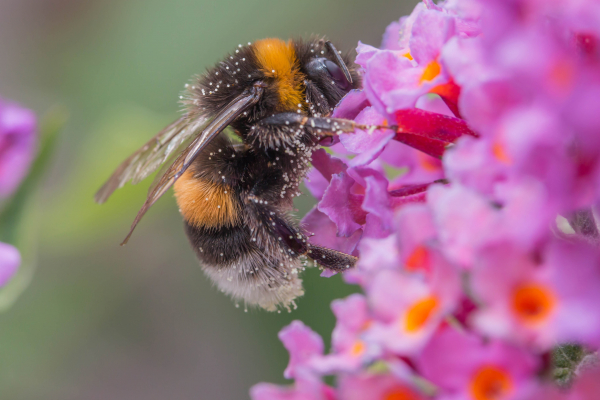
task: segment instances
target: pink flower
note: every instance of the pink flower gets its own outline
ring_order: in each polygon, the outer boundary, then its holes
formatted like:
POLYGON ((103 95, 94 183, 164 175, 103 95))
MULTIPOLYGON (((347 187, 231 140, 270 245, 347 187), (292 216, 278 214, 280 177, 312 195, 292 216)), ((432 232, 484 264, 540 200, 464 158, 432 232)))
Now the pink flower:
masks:
MULTIPOLYGON (((392 190, 388 181, 383 175, 384 171, 374 163, 368 167, 358 166, 348 167, 341 159, 329 156, 326 152, 320 150, 313 153, 313 163, 319 174, 314 171, 311 175, 311 181, 309 187, 315 194, 321 195, 321 199, 317 207, 319 212, 328 216, 338 229, 337 234, 342 237, 351 237, 362 228, 365 237, 385 237, 390 233, 392 214, 393 210, 405 204, 424 201, 424 194, 428 184, 422 185, 417 187, 406 185, 392 190), (322 192, 324 180, 330 181, 328 187, 322 192)), ((315 225, 317 221, 313 219, 317 215, 312 215, 310 222, 315 225)))
POLYGON ((484 342, 480 337, 471 334, 459 332, 451 328, 447 328, 436 334, 426 346, 416 361, 417 367, 424 377, 436 385, 442 394, 438 399, 466 399, 471 400, 504 399, 512 399, 521 398, 535 388, 534 379, 540 367, 540 360, 524 350, 499 341, 484 342))
POLYGON ((323 357, 314 359, 311 364, 313 368, 321 374, 330 374, 334 372, 351 372, 359 370, 362 366, 377 358, 381 353, 379 347, 364 340, 361 336, 373 321, 365 297, 356 293, 345 299, 335 300, 331 306, 337 321, 332 334, 332 353, 323 357))
POLYGON ((279 333, 279 337, 290 355, 289 363, 284 372, 284 377, 289 379, 302 377, 308 374, 308 363, 313 357, 322 355, 324 348, 323 340, 319 335, 306 326, 300 321, 296 320, 286 327, 279 333))
POLYGON ((546 385, 539 388, 527 397, 526 400, 535 400, 539 399, 550 400, 596 400, 600 391, 600 370, 597 365, 586 370, 582 371, 578 379, 574 382, 573 386, 567 389, 563 388, 558 388, 553 385, 546 385))
POLYGON ((356 343, 356 335, 364 331, 372 321, 366 300, 364 296, 358 294, 354 294, 345 299, 335 300, 331 305, 333 312, 337 319, 337 323, 332 334, 332 348, 333 352, 339 353, 354 347, 356 343))
POLYGON ((12 277, 16 272, 21 262, 21 257, 18 250, 12 245, 0 242, 0 287, 4 286, 12 277))
POLYGON ((406 205, 396 212, 393 224, 396 233, 386 238, 366 238, 360 241, 360 257, 355 269, 347 271, 344 275, 347 282, 358 284, 364 287, 368 287, 374 278, 381 272, 385 270, 401 271, 425 275, 429 276, 433 270, 432 264, 434 257, 429 253, 437 251, 435 247, 437 234, 431 213, 427 205, 415 203, 406 205))
POLYGON ((260 383, 253 386, 250 391, 250 396, 252 400, 335 400, 336 398, 334 389, 317 380, 308 380, 306 381, 298 381, 293 385, 287 386, 283 386, 267 383, 260 383))
POLYGON ((390 141, 378 159, 402 173, 391 181, 391 187, 399 187, 404 185, 429 183, 444 178, 444 174, 441 160, 410 147, 396 141, 390 141))
POLYGON ((337 236, 337 228, 334 222, 326 215, 322 213, 315 207, 306 215, 302 221, 303 225, 307 232, 314 233, 309 239, 312 244, 318 245, 337 250, 349 254, 353 254, 357 244, 361 237, 362 231, 358 230, 348 237, 341 236, 337 236))
MULTIPOLYGON (((4 199, 12 195, 26 175, 34 158, 36 147, 36 117, 31 111, 13 103, 0 99, 0 199, 4 199)), ((19 251, 12 245, 0 242, 0 287, 4 286, 16 272, 21 262, 19 251)))
POLYGON ((418 390, 408 383, 402 381, 390 374, 382 374, 365 373, 358 375, 351 375, 345 376, 340 380, 339 387, 339 400, 422 400, 426 397, 421 395, 418 390))
MULTIPOLYGON (((455 25, 454 18, 442 12, 419 5, 407 20, 403 29, 404 34, 398 41, 399 50, 380 50, 359 43, 357 61, 364 69, 364 86, 367 97, 382 115, 390 115, 397 110, 413 107, 420 96, 427 93, 440 84, 448 83, 448 77, 439 59, 441 49, 445 42, 455 34, 455 25)), ((396 47, 391 43, 387 47, 396 47)))
POLYGON ((355 268, 344 273, 344 278, 348 283, 359 284, 364 287, 368 286, 379 273, 384 270, 400 271, 402 265, 399 256, 395 234, 385 238, 366 238, 361 240, 359 248, 361 256, 355 268))
POLYGON ((458 304, 460 297, 460 281, 456 270, 450 265, 436 252, 431 252, 432 262, 432 271, 427 281, 416 275, 384 270, 377 275, 366 289, 375 318, 374 322, 364 335, 367 339, 380 344, 391 352, 401 355, 408 356, 416 354, 427 342, 443 320, 454 311, 458 304))
POLYGON ((582 243, 570 243, 554 239, 549 241, 541 248, 531 252, 524 252, 509 243, 498 244, 481 253, 472 277, 472 289, 475 296, 484 306, 474 316, 473 323, 483 334, 512 340, 539 350, 546 350, 557 343, 571 342, 584 343, 594 346, 600 345, 600 314, 597 307, 600 301, 600 259, 597 251, 582 243))
POLYGON ((491 194, 495 183, 506 180, 530 178, 538 180, 553 199, 552 207, 557 207, 556 212, 565 213, 596 203, 598 199, 600 142, 596 133, 600 125, 600 105, 597 101, 600 85, 597 60, 593 57, 597 32, 590 21, 595 19, 591 2, 552 2, 548 4, 536 1, 510 2, 483 2, 482 21, 485 35, 478 38, 454 37, 443 50, 443 58, 448 69, 462 90, 459 101, 461 112, 467 121, 483 138, 479 141, 465 139, 458 142, 455 155, 450 151, 444 161, 449 178, 491 194), (588 6, 589 12, 582 12, 588 6))
POLYGON ((431 252, 438 239, 438 235, 430 208, 423 204, 415 204, 404 207, 396 215, 396 226, 398 238, 397 240, 400 253, 401 263, 406 270, 413 272, 430 273, 432 270, 432 259, 431 252))
POLYGON ((332 176, 330 183, 321 200, 318 205, 319 211, 328 216, 337 226, 339 235, 348 237, 361 228, 365 221, 366 213, 360 208, 364 195, 352 193, 352 190, 355 183, 354 179, 345 171, 332 176))
POLYGON ((312 163, 314 168, 310 173, 306 183, 307 186, 316 199, 321 199, 333 176, 339 174, 347 169, 346 164, 341 158, 333 157, 323 149, 319 149, 312 153, 312 163))
MULTIPOLYGON (((367 165, 385 149, 392 138, 423 152, 405 151, 406 155, 400 156, 396 155, 384 157, 395 165, 399 163, 410 168, 409 172, 412 176, 412 181, 402 181, 402 183, 426 183, 421 179, 414 181, 421 170, 438 178, 442 177, 439 162, 429 156, 440 158, 447 146, 463 135, 475 135, 462 120, 441 115, 419 111, 413 108, 426 93, 436 93, 446 102, 454 114, 458 115, 456 103, 460 90, 443 72, 443 66, 438 62, 443 45, 455 32, 455 26, 466 27, 454 13, 449 13, 431 3, 418 5, 411 16, 390 26, 386 33, 382 50, 359 43, 357 61, 364 69, 364 91, 350 93, 334 111, 333 117, 352 118, 362 125, 399 125, 395 136, 392 130, 381 129, 374 132, 359 130, 354 134, 343 134, 340 141, 348 151, 359 154, 349 163, 350 167, 367 165)), ((429 108, 428 101, 421 101, 421 108, 429 108)))
POLYGON ((35 116, 31 111, 13 103, 0 99, 0 198, 6 198, 12 194, 25 176, 34 157, 36 145, 36 120, 35 116))
POLYGON ((335 392, 332 388, 322 383, 320 377, 315 374, 309 364, 315 358, 322 356, 324 346, 321 337, 300 321, 294 321, 279 333, 279 337, 290 354, 290 360, 283 377, 296 380, 294 384, 289 386, 283 386, 266 383, 256 384, 250 391, 250 395, 253 400, 335 400, 335 392))
POLYGON ((470 269, 482 248, 500 242, 511 241, 525 250, 532 249, 547 237, 550 225, 556 217, 555 209, 548 207, 548 196, 538 181, 527 181, 505 185, 497 185, 502 191, 494 201, 467 187, 460 185, 433 185, 428 192, 428 203, 431 208, 442 250, 448 259, 463 268, 470 269))
MULTIPOLYGON (((344 134, 340 135, 340 141, 346 150, 352 153, 357 153, 357 156, 348 162, 350 166, 363 166, 369 164, 380 155, 383 150, 390 140, 394 138, 395 134, 392 130, 378 130, 373 132, 369 132, 362 130, 358 130, 354 133, 350 134, 344 134)), ((382 125, 385 119, 373 107, 369 106, 361 110, 355 119, 356 123, 367 125, 382 125)))
POLYGON ((356 62, 362 67, 364 88, 347 94, 331 116, 354 120, 361 128, 329 141, 334 157, 322 150, 314 152, 308 188, 320 202, 304 221, 315 234, 311 241, 358 255, 357 267, 344 273, 345 282, 359 285, 364 292, 332 303, 337 320, 330 353, 324 356, 322 341, 300 324, 284 330, 291 356, 286 375, 297 379, 294 388, 269 390, 283 398, 315 398, 399 400, 432 397, 442 400, 589 399, 598 397, 597 373, 573 368, 574 383, 571 389, 559 391, 547 382, 551 350, 562 343, 577 343, 596 353, 600 346, 600 217, 600 5, 588 0, 422 0, 409 15, 388 25, 380 48, 359 43, 356 62), (336 391, 321 382, 322 375, 336 375, 336 391))

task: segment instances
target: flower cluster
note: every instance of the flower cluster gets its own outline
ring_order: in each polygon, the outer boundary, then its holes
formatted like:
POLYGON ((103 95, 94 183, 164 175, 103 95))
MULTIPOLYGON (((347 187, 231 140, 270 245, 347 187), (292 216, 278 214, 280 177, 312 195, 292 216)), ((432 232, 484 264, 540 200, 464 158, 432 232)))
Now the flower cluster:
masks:
POLYGON ((595 209, 600 199, 600 3, 592 0, 448 0, 439 4, 423 0, 412 13, 387 27, 381 49, 359 43, 357 61, 362 68, 364 88, 347 95, 332 116, 351 119, 362 125, 388 125, 389 129, 342 134, 332 151, 315 151, 307 185, 319 203, 303 220, 315 243, 360 256, 356 269, 344 273, 346 282, 360 285, 364 292, 332 303, 337 320, 330 353, 324 354, 323 340, 298 320, 280 332, 280 337, 291 356, 284 377, 296 380, 289 388, 260 383, 251 390, 253 400, 310 399, 360 399, 389 400, 433 398, 487 400, 510 399, 592 399, 600 390, 595 370, 576 370, 579 376, 569 391, 559 391, 549 378, 551 350, 564 343, 577 343, 592 353, 600 347, 600 238, 595 209), (322 376, 337 375, 336 388, 323 383, 322 376))
MULTIPOLYGON (((6 200, 13 195, 26 175, 35 156, 37 139, 35 133, 37 129, 35 115, 29 110, 0 98, 0 200, 6 200)), ((20 252, 10 244, 0 242, 0 287, 4 286, 16 272, 21 262, 20 252)))

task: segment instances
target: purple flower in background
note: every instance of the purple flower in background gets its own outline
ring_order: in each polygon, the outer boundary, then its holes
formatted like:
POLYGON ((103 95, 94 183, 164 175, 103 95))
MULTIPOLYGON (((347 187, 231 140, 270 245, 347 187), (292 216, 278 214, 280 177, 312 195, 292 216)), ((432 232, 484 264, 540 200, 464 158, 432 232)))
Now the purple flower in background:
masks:
POLYGON ((19 251, 12 245, 0 242, 0 287, 4 286, 7 283, 17 270, 21 262, 21 257, 19 251))
POLYGON ((0 98, 0 198, 6 198, 12 194, 26 175, 35 155, 37 141, 36 132, 36 119, 33 112, 20 106, 0 98))
POLYGON ((323 353, 322 340, 297 322, 282 331, 282 340, 293 332, 304 332, 290 349, 290 364, 285 375, 297 379, 291 388, 269 386, 271 390, 306 395, 271 398, 408 400, 426 398, 480 400, 541 399, 597 399, 599 370, 588 370, 575 359, 568 361, 572 386, 558 390, 550 380, 553 350, 559 354, 566 342, 579 345, 585 360, 597 359, 600 348, 600 66, 600 3, 594 0, 449 0, 437 2, 422 0, 411 14, 388 25, 380 48, 359 43, 356 62, 362 67, 364 87, 345 96, 331 116, 355 120, 362 128, 373 124, 387 129, 361 129, 341 135, 329 152, 315 151, 308 187, 319 203, 303 221, 314 235, 310 241, 358 256, 357 265, 343 274, 346 283, 359 285, 364 294, 356 294, 331 304, 337 321, 329 353, 323 353), (337 385, 332 388, 321 383, 326 375, 335 375, 337 385))
MULTIPOLYGON (((5 199, 12 195, 26 175, 35 155, 37 141, 36 132, 36 119, 33 112, 16 104, 0 99, 0 199, 5 199)), ((12 245, 0 242, 0 287, 4 286, 16 272, 22 259, 17 249, 12 245)))

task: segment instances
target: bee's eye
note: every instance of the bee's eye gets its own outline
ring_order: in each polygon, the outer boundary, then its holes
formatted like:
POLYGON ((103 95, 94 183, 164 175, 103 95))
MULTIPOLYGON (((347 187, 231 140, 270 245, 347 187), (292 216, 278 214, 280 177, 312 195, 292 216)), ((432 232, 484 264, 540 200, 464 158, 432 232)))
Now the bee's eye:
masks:
POLYGON ((347 91, 351 89, 351 85, 346 78, 342 70, 338 66, 338 65, 333 62, 329 60, 325 60, 324 63, 326 69, 331 77, 335 80, 339 87, 340 87, 347 91))
POLYGON ((345 83, 346 79, 342 71, 336 64, 331 61, 325 59, 324 63, 327 70, 333 79, 341 83, 345 83))
POLYGON ((318 58, 312 60, 307 67, 309 76, 317 81, 333 79, 339 87, 348 90, 351 88, 351 84, 347 80, 342 70, 333 62, 324 58, 318 58))

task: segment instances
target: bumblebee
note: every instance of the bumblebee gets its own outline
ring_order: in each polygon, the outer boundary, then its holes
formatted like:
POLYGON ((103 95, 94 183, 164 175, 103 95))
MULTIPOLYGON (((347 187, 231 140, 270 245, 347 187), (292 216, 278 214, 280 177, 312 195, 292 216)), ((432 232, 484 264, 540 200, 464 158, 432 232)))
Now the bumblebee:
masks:
POLYGON ((327 117, 346 93, 360 86, 360 77, 355 66, 347 55, 343 57, 331 42, 321 39, 283 41, 279 39, 269 38, 244 45, 188 84, 181 98, 185 111, 181 117, 163 130, 122 163, 94 197, 101 204, 118 188, 128 181, 136 184, 164 164, 166 168, 157 177, 123 244, 127 242, 137 224, 152 204, 169 189, 173 187, 187 235, 204 271, 219 289, 237 301, 271 310, 295 306, 294 299, 303 294, 302 281, 298 276, 307 258, 324 268, 339 272, 354 266, 357 258, 334 250, 310 244, 306 234, 290 214, 293 208, 293 197, 299 195, 298 186, 308 171, 312 152, 323 139, 355 129, 354 122, 327 117), (239 139, 237 144, 222 131, 229 126, 239 139))

